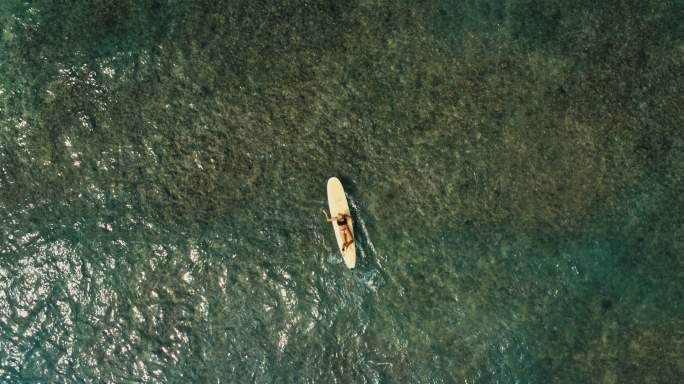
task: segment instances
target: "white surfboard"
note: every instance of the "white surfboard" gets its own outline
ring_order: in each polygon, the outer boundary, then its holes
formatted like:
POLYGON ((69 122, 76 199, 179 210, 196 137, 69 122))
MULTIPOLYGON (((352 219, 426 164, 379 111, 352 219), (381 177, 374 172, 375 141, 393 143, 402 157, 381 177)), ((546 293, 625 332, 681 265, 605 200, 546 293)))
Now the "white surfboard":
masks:
MULTIPOLYGON (((343 187, 339 179, 332 177, 327 181, 327 192, 330 216, 334 217, 340 214, 348 214, 347 225, 349 227, 353 237, 353 229, 351 215, 343 187)), ((354 269, 356 261, 355 243, 350 244, 343 252, 342 247, 344 243, 344 239, 335 220, 333 220, 332 223, 338 246, 346 266, 350 269, 354 269)))

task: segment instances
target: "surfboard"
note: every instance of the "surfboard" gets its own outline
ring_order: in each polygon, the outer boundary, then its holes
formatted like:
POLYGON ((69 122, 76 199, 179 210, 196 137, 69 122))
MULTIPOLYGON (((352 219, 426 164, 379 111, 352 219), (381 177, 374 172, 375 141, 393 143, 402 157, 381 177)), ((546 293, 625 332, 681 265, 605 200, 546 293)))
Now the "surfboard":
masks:
MULTIPOLYGON (((327 183, 327 192, 330 215, 333 217, 340 214, 346 214, 350 216, 347 220, 347 225, 350 229, 352 233, 352 237, 354 237, 351 215, 344 190, 340 180, 335 177, 331 177, 327 183)), ((342 247, 344 243, 344 239, 335 220, 333 219, 332 224, 338 246, 339 249, 345 264, 350 269, 355 269, 356 257, 355 243, 350 244, 343 252, 342 247)))

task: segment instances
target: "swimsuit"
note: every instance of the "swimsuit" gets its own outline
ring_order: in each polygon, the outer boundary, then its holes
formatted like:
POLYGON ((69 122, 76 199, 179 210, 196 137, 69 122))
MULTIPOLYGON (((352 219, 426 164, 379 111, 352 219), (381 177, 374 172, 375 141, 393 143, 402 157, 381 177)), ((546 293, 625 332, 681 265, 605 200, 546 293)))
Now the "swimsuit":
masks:
POLYGON ((346 220, 342 220, 344 221, 336 221, 339 227, 339 229, 341 232, 345 232, 349 231, 349 229, 346 223, 346 220))

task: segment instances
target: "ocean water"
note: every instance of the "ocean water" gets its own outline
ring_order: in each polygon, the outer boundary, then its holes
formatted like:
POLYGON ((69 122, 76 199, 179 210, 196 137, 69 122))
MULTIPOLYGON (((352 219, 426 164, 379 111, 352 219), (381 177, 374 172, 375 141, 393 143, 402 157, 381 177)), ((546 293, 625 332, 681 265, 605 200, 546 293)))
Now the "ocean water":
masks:
POLYGON ((519 0, 351 1, 195 1, 173 0, 26 1, 2 0, 0 10, 0 383, 680 383, 684 378, 684 89, 684 2, 680 0, 576 1, 519 0), (359 264, 352 273, 344 267, 321 211, 326 205, 325 183, 329 176, 341 177, 352 206, 359 264))

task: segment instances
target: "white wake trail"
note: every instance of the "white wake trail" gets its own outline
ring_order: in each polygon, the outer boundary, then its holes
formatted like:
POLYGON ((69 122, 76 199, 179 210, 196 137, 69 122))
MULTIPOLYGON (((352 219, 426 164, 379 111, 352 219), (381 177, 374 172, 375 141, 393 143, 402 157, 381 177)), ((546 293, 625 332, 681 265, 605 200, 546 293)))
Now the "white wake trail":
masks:
POLYGON ((354 218, 360 225, 359 225, 362 232, 368 245, 370 250, 375 257, 376 261, 381 268, 381 266, 378 259, 376 250, 373 244, 366 226, 365 222, 362 217, 360 208, 357 202, 351 196, 347 195, 348 200, 351 202, 352 207, 357 214, 354 218))

